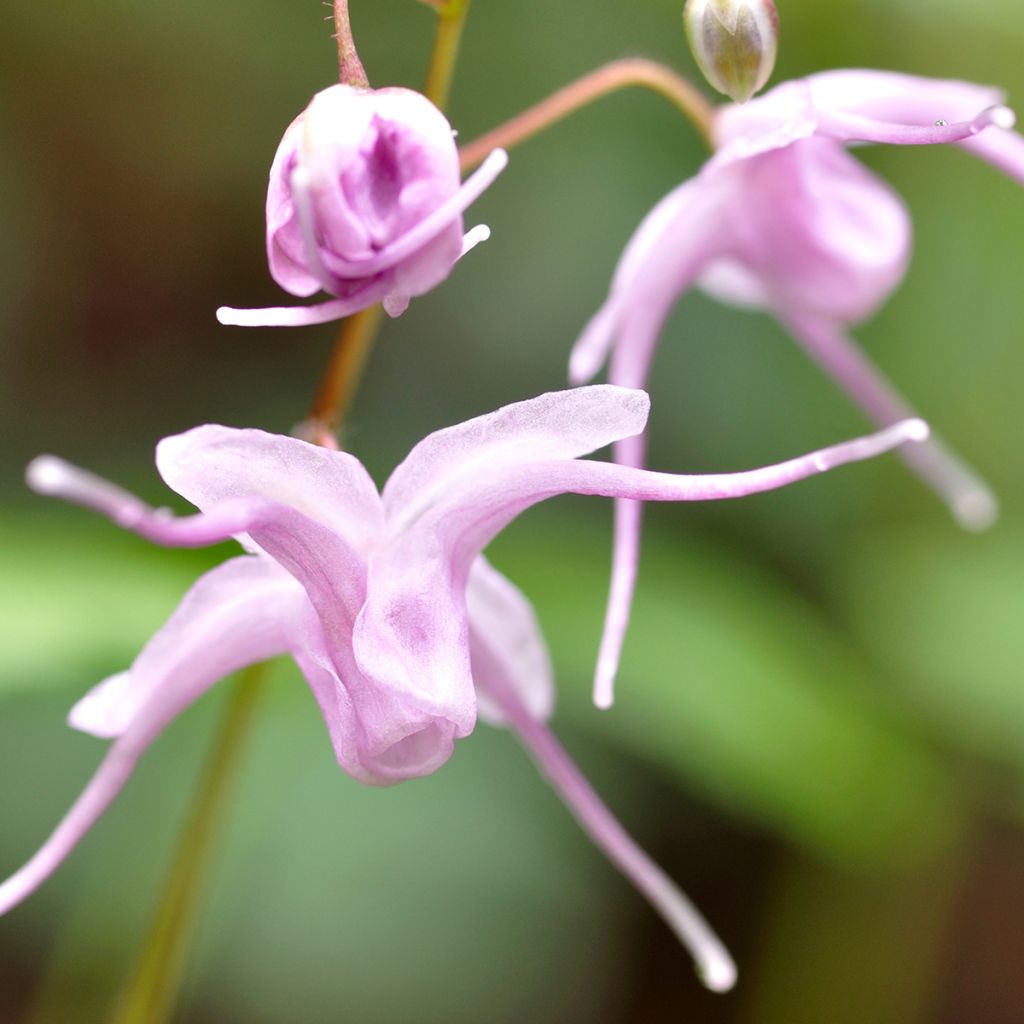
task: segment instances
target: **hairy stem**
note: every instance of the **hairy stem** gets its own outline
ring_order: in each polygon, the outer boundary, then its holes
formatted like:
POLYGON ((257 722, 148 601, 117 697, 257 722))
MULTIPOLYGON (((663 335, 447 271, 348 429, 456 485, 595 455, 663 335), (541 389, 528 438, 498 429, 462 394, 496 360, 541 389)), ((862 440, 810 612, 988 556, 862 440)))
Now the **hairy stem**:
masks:
POLYGON ((532 137, 600 98, 628 87, 646 88, 666 98, 691 122, 707 145, 712 147, 712 127, 714 108, 694 85, 671 69, 657 62, 641 58, 628 58, 609 63, 576 80, 522 113, 461 148, 460 161, 463 171, 477 165, 496 147, 509 148, 532 137))
POLYGON ((229 702, 202 773, 155 916, 141 954, 112 1019, 112 1024, 163 1024, 171 1018, 184 969, 186 953, 196 923, 203 883, 211 862, 217 836, 237 774, 243 745, 265 676, 265 666, 257 665, 245 671, 234 685, 229 702))
POLYGON ((339 80, 344 84, 359 88, 369 88, 369 81, 357 53, 352 34, 347 0, 333 0, 333 14, 338 54, 339 80))

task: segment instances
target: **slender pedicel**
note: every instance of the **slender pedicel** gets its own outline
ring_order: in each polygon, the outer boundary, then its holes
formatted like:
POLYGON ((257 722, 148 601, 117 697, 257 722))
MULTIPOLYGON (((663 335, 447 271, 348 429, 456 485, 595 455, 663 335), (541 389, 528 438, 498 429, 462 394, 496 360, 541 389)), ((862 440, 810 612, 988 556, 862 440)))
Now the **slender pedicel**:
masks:
POLYGON ((460 148, 460 165, 464 171, 476 165, 495 147, 510 148, 523 142, 597 100, 627 87, 642 87, 661 95, 674 105, 691 122, 708 146, 712 146, 713 107, 693 84, 670 68, 654 61, 641 58, 627 58, 610 63, 583 76, 484 135, 460 148))
POLYGON ((485 689, 499 705, 524 746, 582 827, 595 843, 650 902, 693 956, 699 976, 708 988, 717 992, 727 992, 735 984, 737 973, 735 964, 725 947, 693 904, 668 876, 631 837, 600 798, 550 730, 531 716, 511 687, 493 677, 485 689))

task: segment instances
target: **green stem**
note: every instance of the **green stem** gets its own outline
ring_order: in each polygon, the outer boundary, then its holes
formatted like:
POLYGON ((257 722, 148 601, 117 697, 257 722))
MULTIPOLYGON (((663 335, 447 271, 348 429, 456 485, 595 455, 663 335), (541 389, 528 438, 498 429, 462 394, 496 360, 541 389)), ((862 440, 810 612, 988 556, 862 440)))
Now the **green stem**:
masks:
POLYGON ((238 771, 242 748, 265 677, 265 666, 257 665, 245 671, 235 683, 186 820, 158 909, 138 961, 112 1018, 112 1024, 162 1024, 171 1018, 184 969, 187 949, 195 927, 204 880, 211 862, 217 836, 238 771))
POLYGON ((647 59, 635 58, 614 61, 583 76, 480 138, 469 143, 460 149, 460 163, 463 171, 479 163, 496 147, 509 148, 537 134, 598 99, 627 87, 642 87, 661 95, 674 105, 693 125, 709 147, 713 149, 713 126, 714 108, 697 88, 669 67, 647 59))
POLYGON ((448 103, 464 25, 469 12, 470 0, 450 0, 436 6, 438 20, 423 93, 440 109, 444 110, 448 103))

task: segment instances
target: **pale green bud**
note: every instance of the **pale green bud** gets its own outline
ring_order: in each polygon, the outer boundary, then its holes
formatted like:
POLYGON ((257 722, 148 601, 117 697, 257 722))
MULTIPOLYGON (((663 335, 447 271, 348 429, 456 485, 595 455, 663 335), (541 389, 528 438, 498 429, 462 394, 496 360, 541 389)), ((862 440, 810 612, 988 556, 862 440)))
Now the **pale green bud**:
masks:
POLYGON ((746 102, 764 86, 771 74, 776 59, 779 27, 777 10, 772 0, 687 0, 683 14, 684 25, 689 44, 698 65, 710 84, 739 103, 746 102))

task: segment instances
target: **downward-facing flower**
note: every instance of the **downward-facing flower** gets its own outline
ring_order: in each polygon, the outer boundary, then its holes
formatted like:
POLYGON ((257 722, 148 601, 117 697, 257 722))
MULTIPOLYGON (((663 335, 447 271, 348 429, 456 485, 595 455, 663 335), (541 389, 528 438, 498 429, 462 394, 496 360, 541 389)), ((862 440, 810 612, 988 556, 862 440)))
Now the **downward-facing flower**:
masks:
POLYGON ((642 391, 600 385, 540 397, 432 434, 416 446, 379 492, 356 457, 259 431, 207 425, 160 442, 156 462, 165 482, 202 511, 179 519, 51 456, 40 457, 28 469, 34 489, 92 507, 122 526, 165 546, 204 546, 235 537, 247 551, 201 577, 128 671, 105 680, 74 707, 69 720, 74 727, 115 740, 93 779, 58 828, 35 856, 0 887, 0 914, 20 902, 54 871, 123 787, 141 755, 167 724, 219 679, 243 666, 287 652, 297 662, 320 707, 341 769, 364 783, 385 785, 432 773, 451 756, 455 740, 473 731, 478 708, 511 724, 588 833, 646 895, 696 956, 709 986, 727 989, 735 973, 728 956, 686 899, 622 830, 544 726, 553 702, 547 654, 528 603, 513 585, 484 562, 480 551, 510 521, 534 503, 567 492, 664 501, 688 501, 735 497, 771 489, 925 436, 928 429, 919 420, 769 468, 734 474, 680 477, 578 458, 645 428, 649 401, 642 391))
MULTIPOLYGON (((847 142, 870 142, 903 145, 956 144, 1024 183, 1024 138, 1011 131, 1013 116, 996 90, 962 82, 931 80, 873 70, 830 71, 784 84, 745 105, 720 108, 713 127, 718 150, 698 175, 666 196, 645 219, 622 254, 608 298, 574 346, 569 377, 578 384, 593 377, 610 351, 609 381, 629 387, 643 387, 662 326, 677 299, 694 283, 728 304, 769 311, 877 424, 884 425, 913 414, 909 406, 850 340, 846 328, 869 317, 900 282, 908 265, 911 229, 907 211, 896 193, 845 151, 847 142)), ((984 483, 938 440, 902 451, 906 462, 945 499, 958 521, 970 528, 984 528, 996 515, 996 501, 984 483)), ((620 501, 617 506, 615 563, 605 645, 599 657, 595 693, 600 704, 609 704, 633 588, 640 528, 640 508, 620 501)), ((644 440, 638 437, 618 444, 615 459, 638 467, 644 460, 644 440)))
POLYGON ((451 127, 441 112, 422 94, 403 88, 365 89, 339 84, 319 92, 284 134, 271 168, 266 211, 267 254, 272 277, 289 293, 305 298, 323 290, 336 298, 311 306, 242 310, 224 307, 217 311, 221 323, 243 326, 292 326, 320 323, 344 317, 380 302, 391 316, 402 314, 413 296, 423 294, 447 278, 457 260, 489 233, 482 225, 463 235, 462 212, 487 188, 508 162, 504 151, 496 149, 472 177, 460 185, 458 155, 451 127))

